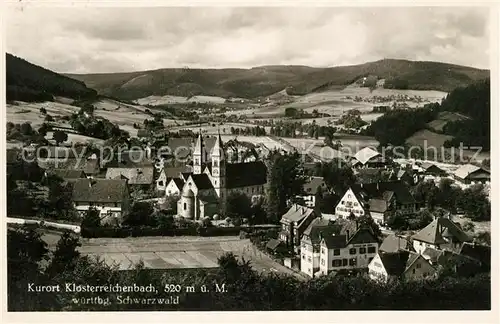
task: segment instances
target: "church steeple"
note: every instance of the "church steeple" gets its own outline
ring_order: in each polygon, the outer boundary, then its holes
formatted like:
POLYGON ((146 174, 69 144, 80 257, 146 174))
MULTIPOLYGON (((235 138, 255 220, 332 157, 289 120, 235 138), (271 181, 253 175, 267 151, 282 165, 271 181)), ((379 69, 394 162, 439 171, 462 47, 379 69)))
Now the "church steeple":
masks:
POLYGON ((193 173, 196 174, 201 174, 202 172, 202 164, 206 163, 205 162, 204 160, 203 147, 203 138, 200 130, 194 149, 193 154, 193 173))
POLYGON ((219 197, 223 202, 225 199, 225 187, 226 165, 225 152, 224 152, 222 140, 219 132, 214 145, 211 153, 212 167, 212 179, 213 185, 219 197))

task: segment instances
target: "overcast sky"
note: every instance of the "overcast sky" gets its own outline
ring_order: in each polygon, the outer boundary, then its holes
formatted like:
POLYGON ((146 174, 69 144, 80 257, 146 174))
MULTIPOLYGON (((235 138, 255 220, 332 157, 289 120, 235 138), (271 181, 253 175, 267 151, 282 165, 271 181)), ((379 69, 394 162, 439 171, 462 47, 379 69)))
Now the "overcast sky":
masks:
POLYGON ((213 68, 286 64, 316 66, 333 66, 355 64, 387 58, 438 61, 489 69, 489 11, 485 8, 337 8, 157 8, 63 8, 57 9, 39 8, 11 9, 6 16, 6 47, 8 52, 55 71, 77 73, 135 71, 170 67, 213 68))

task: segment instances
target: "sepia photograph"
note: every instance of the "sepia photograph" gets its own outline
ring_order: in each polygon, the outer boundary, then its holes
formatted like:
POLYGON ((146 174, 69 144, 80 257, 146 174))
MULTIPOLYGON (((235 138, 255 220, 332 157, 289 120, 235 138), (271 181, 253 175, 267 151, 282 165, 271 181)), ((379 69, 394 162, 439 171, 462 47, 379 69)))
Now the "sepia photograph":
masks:
POLYGON ((491 78, 496 79, 497 50, 491 40, 497 33, 496 6, 386 6, 320 7, 154 6, 28 5, 16 1, 4 5, 5 99, 5 153, 6 255, 6 308, 7 312, 268 311, 463 311, 492 310, 492 259, 491 144, 491 78))

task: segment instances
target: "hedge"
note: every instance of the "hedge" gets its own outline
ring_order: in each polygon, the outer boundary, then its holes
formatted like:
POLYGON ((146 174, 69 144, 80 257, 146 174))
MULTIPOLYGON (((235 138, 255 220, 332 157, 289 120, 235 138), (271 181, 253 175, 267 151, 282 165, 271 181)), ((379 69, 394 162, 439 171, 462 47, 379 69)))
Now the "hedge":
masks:
POLYGON ((83 238, 96 238, 100 237, 105 238, 143 237, 144 236, 235 236, 239 235, 241 230, 244 230, 240 227, 218 227, 198 228, 194 227, 180 228, 168 228, 146 227, 137 227, 133 228, 123 227, 111 227, 89 228, 81 227, 81 234, 83 238))

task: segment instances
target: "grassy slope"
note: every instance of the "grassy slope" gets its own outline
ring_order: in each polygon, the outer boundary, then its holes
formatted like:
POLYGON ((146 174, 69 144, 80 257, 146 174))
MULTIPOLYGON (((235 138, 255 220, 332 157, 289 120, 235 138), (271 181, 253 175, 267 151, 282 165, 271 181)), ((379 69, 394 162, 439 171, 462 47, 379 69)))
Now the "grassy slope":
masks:
POLYGON ((270 95, 288 87, 290 94, 303 94, 345 86, 364 76, 373 75, 387 80, 398 79, 406 80, 410 89, 450 91, 458 86, 465 86, 476 80, 484 78, 489 76, 489 71, 442 63, 430 62, 420 62, 387 59, 358 65, 327 68, 314 68, 302 66, 265 66, 248 69, 167 69, 126 73, 105 74, 67 75, 73 78, 83 81, 90 87, 96 89, 99 93, 118 97, 124 99, 135 99, 155 95, 176 95, 180 96, 207 95, 226 97, 242 97, 251 98, 270 95))

